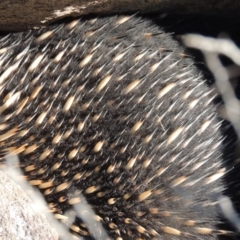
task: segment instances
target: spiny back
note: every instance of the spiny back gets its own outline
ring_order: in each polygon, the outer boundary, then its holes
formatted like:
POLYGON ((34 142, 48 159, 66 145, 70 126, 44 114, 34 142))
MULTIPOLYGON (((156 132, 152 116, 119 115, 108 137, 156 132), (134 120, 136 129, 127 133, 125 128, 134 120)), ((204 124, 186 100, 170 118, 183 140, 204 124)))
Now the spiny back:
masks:
MULTIPOLYGON (((30 183, 38 187, 42 192, 53 212, 61 214, 81 199, 73 197, 75 192, 81 192, 93 209, 110 236, 115 239, 216 239, 216 234, 220 233, 216 225, 220 222, 216 205, 217 199, 224 187, 220 179, 225 174, 221 162, 221 138, 210 91, 203 81, 202 76, 193 65, 193 61, 185 55, 183 49, 167 34, 147 20, 132 16, 122 16, 83 20, 78 20, 33 31, 8 35, 0 37, 0 130, 0 145, 3 158, 8 152, 18 154, 21 165, 30 183)), ((89 235, 87 227, 78 218, 71 229, 82 235, 89 235)))

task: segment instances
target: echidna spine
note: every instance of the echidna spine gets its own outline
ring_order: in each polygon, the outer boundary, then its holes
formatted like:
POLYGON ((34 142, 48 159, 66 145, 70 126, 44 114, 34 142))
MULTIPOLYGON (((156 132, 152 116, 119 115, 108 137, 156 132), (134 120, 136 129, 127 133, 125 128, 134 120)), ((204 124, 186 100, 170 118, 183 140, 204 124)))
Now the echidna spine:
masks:
MULTIPOLYGON (((220 218, 216 202, 225 186, 220 178, 226 173, 221 160, 221 136, 219 132, 219 124, 212 101, 211 91, 205 84, 201 73, 194 67, 192 59, 185 56, 184 51, 171 37, 149 21, 134 16, 122 16, 83 20, 78 20, 33 31, 12 34, 0 38, 0 130, 0 142, 2 157, 9 153, 17 153, 22 167, 29 182, 41 190, 52 211, 56 214, 62 214, 80 200, 74 198, 74 193, 81 193, 92 207, 98 219, 113 239, 216 239, 218 234, 225 234, 224 230, 217 228, 220 218)), ((77 218, 71 229, 82 236, 89 236, 89 229, 77 218)))

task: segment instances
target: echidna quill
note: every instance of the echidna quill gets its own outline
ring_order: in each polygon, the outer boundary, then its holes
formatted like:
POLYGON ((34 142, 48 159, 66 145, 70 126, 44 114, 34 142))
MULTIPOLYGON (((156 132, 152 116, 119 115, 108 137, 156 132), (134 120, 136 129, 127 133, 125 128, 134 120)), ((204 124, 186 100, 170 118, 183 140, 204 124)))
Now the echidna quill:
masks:
MULTIPOLYGON (((225 172, 222 162, 220 124, 217 119, 210 89, 206 85, 200 72, 194 67, 192 59, 186 56, 183 49, 172 38, 169 34, 165 33, 150 21, 134 16, 115 16, 95 19, 76 20, 66 23, 32 31, 1 36, 0 41, 0 145, 2 159, 11 152, 19 156, 21 166, 30 184, 40 189, 51 209, 58 216, 80 201, 74 194, 81 193, 92 208, 104 228, 112 239, 162 239, 217 239, 228 232, 218 227, 221 222, 217 205, 217 201, 225 186, 221 179, 225 172)), ((81 236, 91 236, 91 231, 78 217, 70 228, 81 236)))

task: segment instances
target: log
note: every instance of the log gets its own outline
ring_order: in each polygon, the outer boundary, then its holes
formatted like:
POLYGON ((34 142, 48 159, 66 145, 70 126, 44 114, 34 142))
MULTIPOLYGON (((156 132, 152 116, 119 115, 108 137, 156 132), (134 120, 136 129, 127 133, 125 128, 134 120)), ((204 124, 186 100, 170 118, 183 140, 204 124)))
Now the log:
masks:
POLYGON ((202 14, 222 14, 232 16, 240 12, 240 1, 236 0, 200 0, 140 0, 49 0, 5 0, 0 2, 0 31, 20 31, 42 26, 53 22, 62 18, 71 16, 72 17, 80 16, 90 14, 113 14, 139 12, 141 13, 160 12, 171 12, 183 14, 201 13, 202 14))

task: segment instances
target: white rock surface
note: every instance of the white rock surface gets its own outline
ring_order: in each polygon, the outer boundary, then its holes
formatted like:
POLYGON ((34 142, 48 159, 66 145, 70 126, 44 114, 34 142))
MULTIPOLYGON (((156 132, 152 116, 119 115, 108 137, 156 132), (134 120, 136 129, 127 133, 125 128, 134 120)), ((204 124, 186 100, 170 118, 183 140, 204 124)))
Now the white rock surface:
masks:
POLYGON ((39 212, 35 205, 32 204, 32 202, 22 189, 4 173, 0 170, 0 240, 57 240, 58 238, 57 232, 50 226, 45 216, 39 212))

